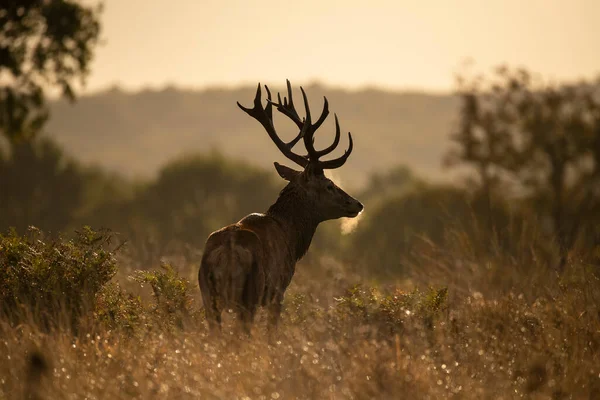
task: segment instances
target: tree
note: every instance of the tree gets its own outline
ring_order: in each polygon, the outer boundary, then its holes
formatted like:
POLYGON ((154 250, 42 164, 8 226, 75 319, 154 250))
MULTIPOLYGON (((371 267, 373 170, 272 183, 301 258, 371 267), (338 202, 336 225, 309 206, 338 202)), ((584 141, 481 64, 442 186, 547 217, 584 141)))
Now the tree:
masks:
POLYGON ((4 232, 9 226, 15 228, 17 232, 24 233, 30 225, 34 225, 43 230, 55 234, 65 229, 71 221, 81 206, 85 180, 85 176, 76 162, 68 158, 58 146, 50 140, 43 138, 39 140, 17 143, 13 145, 11 157, 0 156, 0 231, 4 232))
MULTIPOLYGON (((482 88, 482 79, 474 79, 469 81, 461 77, 458 80, 459 92, 462 102, 459 127, 450 137, 458 145, 450 151, 445 161, 448 166, 453 166, 460 163, 468 164, 475 169, 477 178, 476 186, 480 187, 480 193, 490 207, 492 193, 499 187, 501 176, 504 170, 513 170, 516 160, 514 143, 510 128, 512 122, 506 106, 510 103, 510 94, 502 92, 504 88, 497 84, 492 84, 490 89, 482 88)), ((520 70, 517 81, 527 81, 529 75, 520 70)))
POLYGON ((160 170, 156 179, 131 188, 129 194, 110 184, 115 180, 107 176, 89 176, 94 182, 95 187, 103 186, 102 193, 98 192, 85 200, 95 202, 78 214, 77 225, 88 225, 98 227, 110 227, 128 241, 128 254, 145 268, 157 262, 159 258, 176 254, 190 260, 196 256, 211 232, 227 224, 233 223, 249 213, 265 211, 281 189, 280 183, 272 172, 255 167, 245 162, 228 159, 217 152, 206 154, 193 154, 183 155, 169 162, 160 170), (109 197, 104 196, 108 191, 109 197))
POLYGON ((101 10, 99 6, 93 7, 83 6, 72 0, 3 0, 0 6, 0 133, 13 143, 21 139, 29 139, 35 136, 42 128, 48 116, 44 92, 49 88, 58 88, 65 97, 71 100, 75 99, 74 84, 77 79, 84 79, 88 73, 93 50, 98 41, 100 26, 98 16, 101 10))
POLYGON ((459 80, 462 108, 459 129, 451 135, 456 147, 449 154, 448 161, 450 165, 465 164, 475 168, 479 177, 480 189, 489 199, 495 189, 511 183, 518 195, 527 199, 539 215, 549 220, 560 254, 559 266, 563 268, 569 250, 573 245, 584 227, 600 216, 600 194, 597 189, 600 184, 600 82, 556 85, 545 83, 523 70, 515 71, 502 67, 496 71, 496 76, 487 81, 481 79, 459 80))

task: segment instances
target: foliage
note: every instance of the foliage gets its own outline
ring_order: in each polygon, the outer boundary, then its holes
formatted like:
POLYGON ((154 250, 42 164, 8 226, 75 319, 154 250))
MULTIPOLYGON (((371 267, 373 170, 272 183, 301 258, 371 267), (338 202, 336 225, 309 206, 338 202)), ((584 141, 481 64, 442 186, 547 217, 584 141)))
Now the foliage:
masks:
POLYGON ((344 318, 353 318, 360 317, 364 322, 376 327, 378 331, 387 334, 401 333, 406 320, 419 320, 427 328, 432 328, 434 320, 441 312, 447 308, 447 288, 436 289, 431 287, 425 292, 415 289, 411 292, 407 292, 397 289, 390 293, 382 292, 375 287, 367 288, 359 284, 348 289, 344 295, 337 298, 337 312, 344 318))
POLYGON ((476 250, 485 252, 495 239, 506 251, 510 245, 507 241, 513 232, 507 229, 515 222, 501 203, 494 204, 491 216, 494 229, 489 228, 486 223, 488 217, 481 199, 457 188, 440 186, 423 186, 406 192, 402 195, 382 199, 361 222, 351 237, 350 257, 356 259, 361 266, 369 266, 368 273, 383 276, 405 276, 408 272, 407 261, 431 243, 442 246, 449 240, 448 234, 453 231, 458 231, 465 235, 476 250))
POLYGON ((94 307, 94 312, 95 320, 101 323, 107 329, 114 330, 122 332, 126 335, 133 335, 141 332, 146 325, 146 310, 140 296, 136 296, 123 290, 119 284, 110 282, 101 288, 96 297, 94 307))
POLYGON ((0 153, 0 206, 3 211, 0 215, 0 228, 7 229, 11 227, 20 233, 25 232, 28 226, 33 225, 54 234, 70 231, 78 226, 109 227, 130 243, 126 252, 145 268, 156 263, 161 257, 174 254, 183 255, 186 261, 194 258, 209 234, 222 226, 235 222, 251 212, 264 212, 276 198, 280 185, 272 173, 239 161, 228 160, 218 153, 184 156, 167 164, 155 180, 136 182, 94 167, 83 167, 63 152, 55 142, 46 138, 36 138, 35 140, 14 144, 8 153, 0 153))
POLYGON ((134 276, 134 279, 141 284, 149 284, 152 288, 153 294, 156 304, 155 310, 162 318, 166 318, 166 322, 181 327, 185 317, 190 315, 192 311, 191 306, 192 302, 192 298, 190 294, 190 284, 186 279, 180 278, 174 268, 169 264, 161 264, 162 271, 137 271, 134 276))
POLYGON ((248 213, 264 211, 276 197, 277 189, 270 173, 245 163, 228 160, 216 153, 203 156, 186 156, 168 163, 160 172, 158 179, 149 186, 139 200, 148 216, 153 215, 159 225, 155 229, 163 241, 167 238, 182 240, 191 243, 204 239, 207 234, 223 225, 235 222, 248 213))
POLYGON ((0 4, 0 77, 5 77, 0 88, 0 131, 9 141, 14 142, 20 139, 30 139, 40 131, 48 116, 44 92, 47 87, 58 87, 64 96, 71 100, 75 98, 73 86, 74 80, 78 78, 83 79, 88 73, 93 50, 98 41, 100 26, 98 19, 100 8, 81 5, 77 1, 69 0, 42 1, 8 0, 0 4))
POLYGON ((526 71, 520 70, 514 71, 503 67, 498 69, 495 77, 490 79, 459 80, 459 89, 462 100, 462 111, 459 127, 452 137, 456 147, 449 153, 448 164, 466 164, 475 168, 482 192, 490 200, 498 190, 507 191, 507 185, 513 185, 509 190, 528 200, 531 205, 530 210, 551 222, 552 232, 556 238, 562 254, 561 267, 565 264, 566 253, 588 227, 597 225, 600 212, 600 197, 597 189, 600 185, 600 82, 554 85, 545 83, 526 71))
POLYGON ((13 231, 5 235, 0 235, 0 301, 2 314, 15 321, 30 317, 43 326, 50 328, 62 322, 73 328, 77 327, 79 317, 94 304, 94 297, 117 272, 114 250, 108 249, 113 237, 107 232, 96 232, 85 226, 72 240, 44 241, 43 235, 36 228, 31 228, 26 236, 20 236, 13 231), (67 316, 67 321, 61 321, 61 316, 67 316))
POLYGON ((24 233, 28 226, 35 225, 43 230, 58 233, 62 231, 74 220, 76 213, 83 201, 86 178, 80 166, 73 160, 65 156, 62 150, 51 140, 43 138, 38 140, 19 143, 12 146, 10 154, 4 159, 0 157, 0 207, 2 211, 0 215, 0 228, 5 229, 9 227, 15 228, 17 232, 24 233))
POLYGON ((401 196, 414 189, 425 185, 407 165, 399 165, 382 172, 376 172, 370 175, 366 188, 362 190, 358 197, 365 204, 369 206, 376 205, 380 200, 401 196))
MULTIPOLYGON (((68 330, 42 331, 32 320, 13 327, 0 318, 0 352, 12 362, 0 364, 0 399, 15 393, 42 393, 51 398, 62 398, 66 395, 91 398, 236 398, 253 397, 288 398, 319 398, 323 392, 340 398, 395 398, 399 392, 411 398, 458 398, 471 399, 504 397, 545 398, 596 398, 600 393, 599 281, 592 269, 575 267, 558 282, 543 265, 526 269, 537 270, 534 282, 524 280, 520 274, 499 293, 499 281, 467 277, 459 285, 478 284, 481 291, 459 296, 456 284, 447 287, 403 290, 395 285, 374 286, 363 283, 340 286, 308 276, 292 284, 281 326, 271 341, 266 337, 262 319, 258 318, 252 337, 238 338, 233 332, 231 321, 225 318, 223 333, 211 337, 200 315, 189 315, 181 328, 173 330, 139 297, 130 295, 127 289, 112 284, 104 285, 96 297, 95 314, 101 324, 86 325, 76 336, 68 330), (32 369, 32 362, 55 367, 42 369, 38 375, 25 374, 32 369)), ((181 283, 171 268, 145 275, 142 281, 162 287, 160 297, 166 292, 181 293, 181 283)), ((439 248, 438 259, 421 259, 420 270, 430 270, 438 262, 452 263, 456 257, 466 259, 470 254, 448 254, 439 248)), ((181 301, 173 301, 180 307, 190 307, 181 301)))
POLYGON ((274 174, 240 161, 229 160, 217 153, 203 155, 189 155, 183 156, 165 165, 155 180, 146 183, 124 195, 116 196, 114 201, 101 203, 102 208, 89 208, 87 214, 80 214, 79 223, 107 225, 119 232, 129 240, 128 253, 145 268, 157 263, 161 257, 174 254, 185 255, 186 261, 197 259, 196 251, 201 248, 209 234, 225 225, 233 223, 252 212, 264 212, 276 198, 278 189, 274 174))

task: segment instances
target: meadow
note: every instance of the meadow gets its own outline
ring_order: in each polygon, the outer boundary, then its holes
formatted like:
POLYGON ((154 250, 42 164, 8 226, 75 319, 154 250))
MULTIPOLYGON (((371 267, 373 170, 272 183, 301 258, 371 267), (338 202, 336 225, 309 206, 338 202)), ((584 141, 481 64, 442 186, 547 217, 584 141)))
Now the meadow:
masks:
POLYGON ((123 274, 126 257, 110 232, 96 232, 86 227, 71 239, 47 240, 41 232, 32 229, 24 236, 9 233, 0 239, 3 317, 0 324, 0 344, 3 361, 0 367, 0 398, 97 399, 169 398, 260 399, 375 399, 398 398, 433 399, 446 398, 469 399, 594 399, 600 397, 600 284, 596 269, 573 258, 562 277, 543 264, 511 265, 505 260, 477 259, 459 242, 444 249, 431 246, 413 266, 419 270, 409 280, 378 282, 366 278, 368 271, 354 272, 327 255, 302 264, 286 296, 283 320, 276 334, 268 335, 261 314, 250 338, 239 332, 233 317, 226 316, 222 335, 208 335, 192 264, 179 268, 165 263, 161 268, 123 274))

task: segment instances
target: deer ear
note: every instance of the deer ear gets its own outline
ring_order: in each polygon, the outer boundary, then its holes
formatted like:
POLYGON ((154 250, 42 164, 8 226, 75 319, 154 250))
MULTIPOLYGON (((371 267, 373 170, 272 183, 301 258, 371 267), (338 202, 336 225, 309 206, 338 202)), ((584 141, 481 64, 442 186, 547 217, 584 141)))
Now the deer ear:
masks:
POLYGON ((279 175, 285 180, 290 181, 297 177, 301 172, 280 164, 274 161, 274 165, 279 175))

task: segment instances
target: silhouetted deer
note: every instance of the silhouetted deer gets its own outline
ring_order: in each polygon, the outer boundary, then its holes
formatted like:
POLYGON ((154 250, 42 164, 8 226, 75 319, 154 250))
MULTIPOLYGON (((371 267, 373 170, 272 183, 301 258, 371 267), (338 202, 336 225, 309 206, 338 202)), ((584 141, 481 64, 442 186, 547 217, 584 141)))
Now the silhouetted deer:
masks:
POLYGON ((293 102, 291 85, 287 80, 288 99, 284 97, 283 104, 278 93, 278 103, 272 101, 269 89, 265 86, 268 96, 266 107, 262 107, 260 83, 257 89, 253 108, 247 108, 237 103, 241 109, 261 123, 280 151, 288 158, 303 167, 304 171, 297 171, 275 162, 275 167, 280 176, 289 182, 273 205, 264 214, 252 213, 238 222, 212 233, 207 240, 198 277, 207 319, 212 329, 220 328, 222 310, 231 308, 235 310, 248 333, 258 306, 266 306, 269 312, 269 328, 276 326, 280 315, 284 293, 294 275, 296 262, 306 254, 319 222, 345 217, 356 217, 363 209, 363 205, 345 192, 324 176, 324 170, 338 168, 345 164, 353 149, 352 135, 348 133, 349 147, 341 157, 326 161, 319 159, 335 150, 340 140, 340 128, 336 114, 335 119, 336 132, 334 142, 328 147, 317 152, 314 147, 314 134, 329 114, 327 98, 324 98, 323 112, 313 125, 306 95, 301 87, 306 113, 305 119, 299 116, 293 102), (299 133, 292 141, 285 143, 278 135, 274 127, 272 110, 273 106, 297 125, 299 133), (292 147, 303 139, 308 155, 302 155, 292 152, 292 147))

